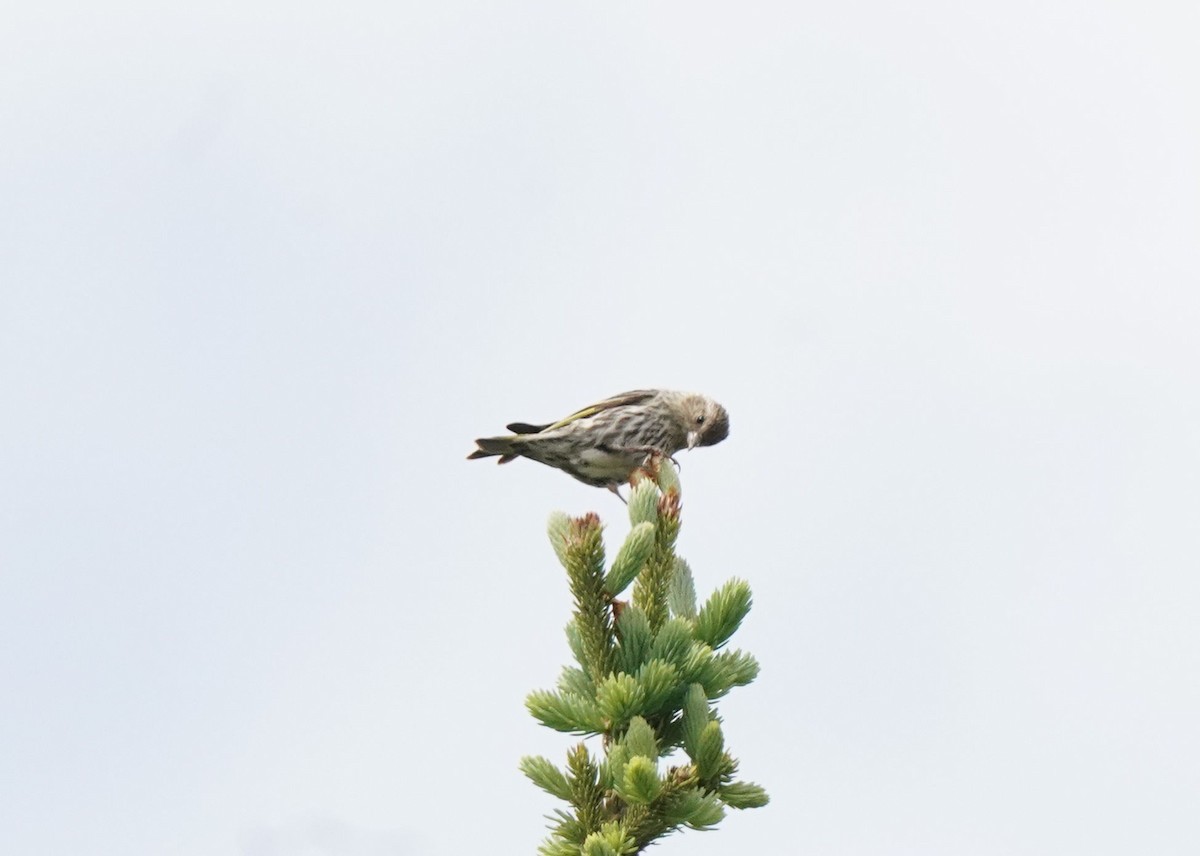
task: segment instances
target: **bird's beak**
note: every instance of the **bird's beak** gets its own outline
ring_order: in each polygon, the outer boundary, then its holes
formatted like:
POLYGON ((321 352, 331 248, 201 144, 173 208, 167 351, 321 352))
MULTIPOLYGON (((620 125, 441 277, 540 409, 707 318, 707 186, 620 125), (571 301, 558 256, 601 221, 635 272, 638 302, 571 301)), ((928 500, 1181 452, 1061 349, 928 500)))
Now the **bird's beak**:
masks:
POLYGON ((700 434, 696 431, 688 432, 687 439, 687 447, 690 452, 700 441, 700 434))

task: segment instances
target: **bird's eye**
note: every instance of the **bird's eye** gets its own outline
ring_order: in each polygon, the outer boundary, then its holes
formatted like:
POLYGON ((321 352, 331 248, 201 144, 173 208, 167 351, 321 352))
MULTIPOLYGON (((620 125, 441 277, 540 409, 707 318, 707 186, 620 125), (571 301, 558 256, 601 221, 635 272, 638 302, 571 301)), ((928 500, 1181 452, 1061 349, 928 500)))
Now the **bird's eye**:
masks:
POLYGON ((698 415, 695 420, 697 424, 703 424, 705 420, 705 419, 704 415, 698 415))

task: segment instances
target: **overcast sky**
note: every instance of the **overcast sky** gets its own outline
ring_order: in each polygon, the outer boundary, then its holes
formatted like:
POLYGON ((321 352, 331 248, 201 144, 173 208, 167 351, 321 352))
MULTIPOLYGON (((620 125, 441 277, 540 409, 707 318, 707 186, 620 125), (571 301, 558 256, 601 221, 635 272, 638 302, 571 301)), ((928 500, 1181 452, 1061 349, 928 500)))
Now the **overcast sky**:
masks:
POLYGON ((629 527, 615 498, 534 463, 465 462, 473 440, 515 420, 552 420, 603 396, 646 385, 705 391, 730 409, 730 439, 683 456, 684 528, 680 543, 704 594, 734 574, 750 580, 756 605, 735 642, 761 659, 762 677, 721 702, 728 742, 773 803, 662 844, 661 854, 1047 856, 1200 853, 1200 91, 1199 12, 1186 3, 968 3, 460 2, 361 4, 172 3, 32 4, 4 10, 0 44, 0 851, 33 856, 387 856, 533 853, 554 803, 517 772, 523 753, 562 758, 572 739, 537 726, 522 707, 527 691, 552 685, 567 655, 568 591, 543 531, 550 511, 599 511, 614 545, 629 527))

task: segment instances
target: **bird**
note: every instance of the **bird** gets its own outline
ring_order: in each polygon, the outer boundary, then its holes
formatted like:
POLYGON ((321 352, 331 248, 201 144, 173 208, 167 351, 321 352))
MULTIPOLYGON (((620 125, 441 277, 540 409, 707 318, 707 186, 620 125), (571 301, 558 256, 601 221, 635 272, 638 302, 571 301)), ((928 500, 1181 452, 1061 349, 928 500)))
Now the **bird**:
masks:
POLYGON ((670 458, 683 449, 715 445, 729 436, 729 415, 723 406, 701 394, 655 389, 643 389, 621 393, 581 409, 556 422, 541 424, 518 422, 507 424, 510 435, 476 439, 477 447, 467 459, 498 457, 501 465, 522 456, 561 470, 587 485, 608 488, 620 498, 618 486, 629 481, 634 472, 655 455, 670 458))

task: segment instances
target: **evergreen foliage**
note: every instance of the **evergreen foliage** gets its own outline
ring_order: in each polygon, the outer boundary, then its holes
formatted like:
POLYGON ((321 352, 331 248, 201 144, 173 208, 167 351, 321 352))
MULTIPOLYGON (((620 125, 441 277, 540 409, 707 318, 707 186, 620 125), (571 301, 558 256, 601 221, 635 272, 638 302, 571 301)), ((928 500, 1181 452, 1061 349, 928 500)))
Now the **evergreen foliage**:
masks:
POLYGON ((759 785, 735 779, 739 762, 728 752, 713 701, 756 678, 759 666, 752 656, 739 650, 722 650, 752 607, 748 583, 734 578, 721 587, 698 609, 691 569, 673 550, 680 530, 680 489, 677 473, 669 461, 655 461, 654 479, 636 476, 628 507, 632 529, 606 572, 600 520, 594 513, 574 519, 557 512, 547 524, 551 543, 568 576, 575 611, 565 633, 577 664, 565 667, 554 690, 537 690, 527 696, 526 708, 543 725, 569 734, 600 735, 604 758, 595 758, 585 742, 570 749, 564 771, 542 756, 525 756, 520 769, 533 783, 570 806, 555 812, 550 836, 539 848, 540 856, 628 856, 642 853, 651 843, 681 828, 712 829, 728 809, 763 807, 769 798, 759 785), (685 762, 665 765, 675 751, 682 750, 685 762), (632 603, 616 599, 632 583, 632 603))

